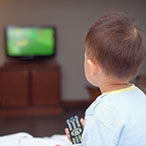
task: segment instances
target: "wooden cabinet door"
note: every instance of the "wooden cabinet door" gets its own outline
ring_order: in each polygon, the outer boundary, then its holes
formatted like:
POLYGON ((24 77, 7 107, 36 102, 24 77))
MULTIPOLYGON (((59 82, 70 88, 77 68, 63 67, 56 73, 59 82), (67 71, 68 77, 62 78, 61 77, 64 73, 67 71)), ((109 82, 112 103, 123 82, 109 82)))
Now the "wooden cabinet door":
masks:
POLYGON ((47 70, 44 69, 40 70, 33 70, 32 73, 32 104, 35 106, 50 106, 59 105, 60 103, 60 72, 58 68, 51 68, 47 70))
POLYGON ((28 71, 16 70, 15 71, 11 70, 5 71, 1 72, 1 104, 2 107, 21 107, 28 106, 29 104, 29 87, 28 89, 29 81, 29 73, 28 71))

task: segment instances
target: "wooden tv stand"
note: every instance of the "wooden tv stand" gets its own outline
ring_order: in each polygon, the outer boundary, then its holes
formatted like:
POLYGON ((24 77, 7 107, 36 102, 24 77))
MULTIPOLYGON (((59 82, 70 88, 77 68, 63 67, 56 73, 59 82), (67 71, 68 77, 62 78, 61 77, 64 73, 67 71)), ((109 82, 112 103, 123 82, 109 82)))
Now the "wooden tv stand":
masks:
POLYGON ((48 62, 50 63, 44 62, 8 62, 3 65, 0 69, 0 116, 5 115, 37 115, 60 114, 63 113, 63 109, 61 105, 60 90, 60 67, 57 63, 53 62, 48 62))

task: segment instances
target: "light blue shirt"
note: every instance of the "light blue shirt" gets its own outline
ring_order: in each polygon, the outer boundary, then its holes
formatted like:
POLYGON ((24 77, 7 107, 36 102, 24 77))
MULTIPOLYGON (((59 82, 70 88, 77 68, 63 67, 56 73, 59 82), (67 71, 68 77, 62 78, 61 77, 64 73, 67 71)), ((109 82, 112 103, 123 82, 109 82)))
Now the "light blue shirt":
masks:
POLYGON ((107 93, 104 93, 95 100, 89 107, 86 111, 85 116, 85 124, 84 131, 82 137, 82 144, 79 145, 82 146, 146 146, 146 97, 144 93, 139 89, 136 86, 132 85, 132 86, 127 88, 107 93))

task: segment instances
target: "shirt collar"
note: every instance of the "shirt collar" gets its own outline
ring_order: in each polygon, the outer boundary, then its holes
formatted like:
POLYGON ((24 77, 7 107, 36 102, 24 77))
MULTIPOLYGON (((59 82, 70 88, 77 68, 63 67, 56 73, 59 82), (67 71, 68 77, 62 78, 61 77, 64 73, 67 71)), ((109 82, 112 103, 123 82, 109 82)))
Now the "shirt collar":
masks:
POLYGON ((108 95, 119 93, 131 91, 136 89, 135 85, 133 84, 129 87, 117 90, 115 90, 110 92, 102 93, 108 95))

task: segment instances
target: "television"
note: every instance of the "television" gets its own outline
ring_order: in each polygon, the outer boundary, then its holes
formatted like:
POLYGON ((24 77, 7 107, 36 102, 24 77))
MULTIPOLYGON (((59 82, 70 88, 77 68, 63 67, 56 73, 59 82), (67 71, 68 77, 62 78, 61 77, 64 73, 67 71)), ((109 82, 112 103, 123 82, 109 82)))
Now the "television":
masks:
POLYGON ((12 58, 22 59, 25 60, 44 59, 48 59, 56 56, 56 28, 52 26, 7 26, 5 30, 5 39, 6 53, 7 57, 12 58))

